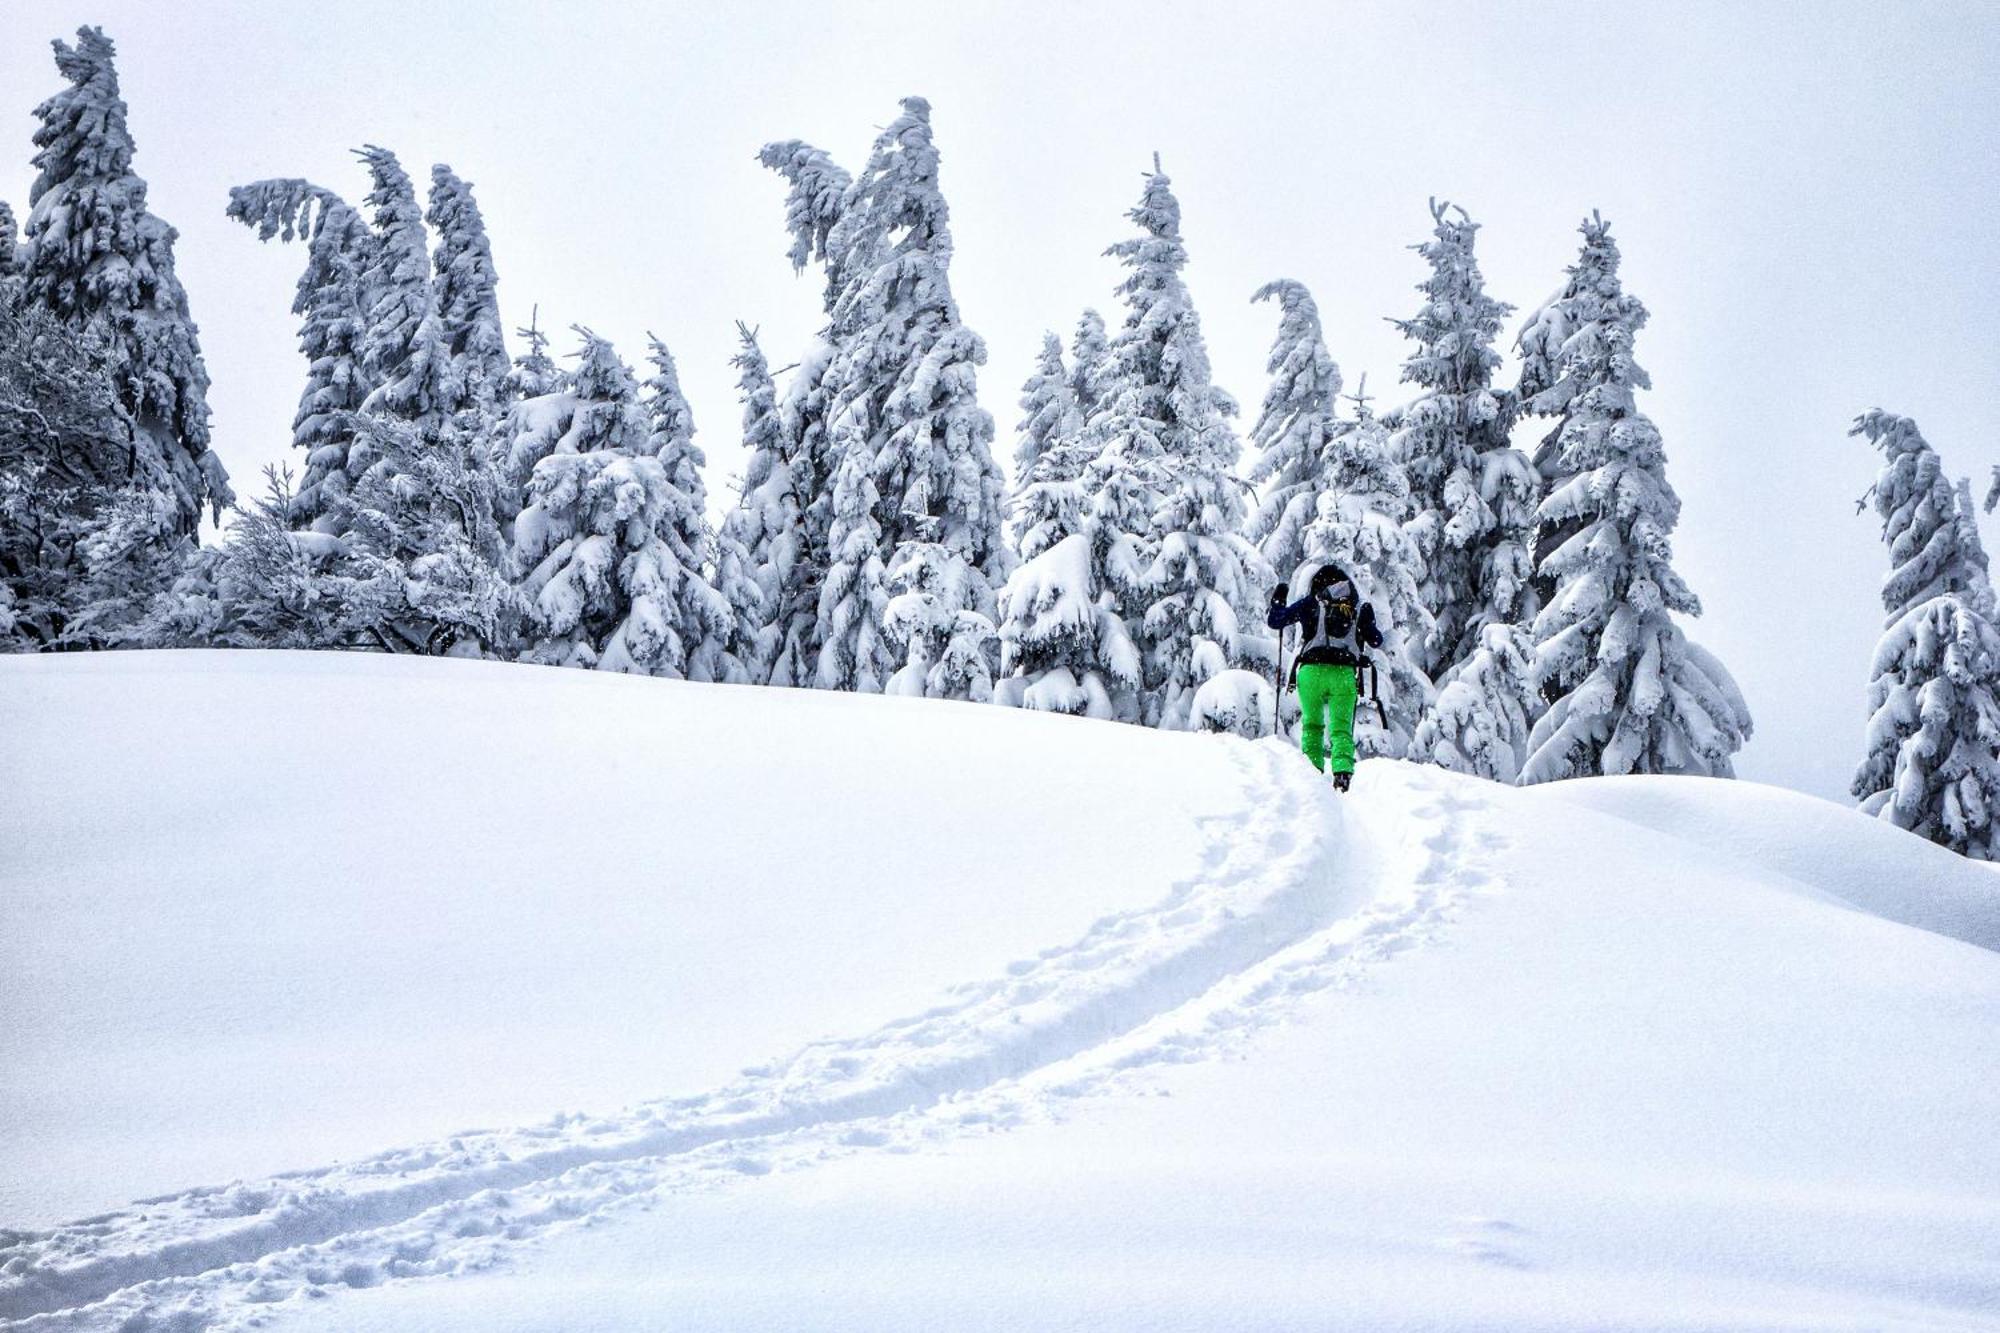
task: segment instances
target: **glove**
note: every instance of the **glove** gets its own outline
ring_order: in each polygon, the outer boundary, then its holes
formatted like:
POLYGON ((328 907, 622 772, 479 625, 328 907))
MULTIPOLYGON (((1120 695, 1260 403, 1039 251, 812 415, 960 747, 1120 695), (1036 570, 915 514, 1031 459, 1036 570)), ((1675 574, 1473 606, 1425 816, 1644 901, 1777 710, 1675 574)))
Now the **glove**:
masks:
POLYGON ((1274 603, 1284 603, 1288 601, 1289 584, 1281 580, 1274 590, 1273 599, 1274 603))

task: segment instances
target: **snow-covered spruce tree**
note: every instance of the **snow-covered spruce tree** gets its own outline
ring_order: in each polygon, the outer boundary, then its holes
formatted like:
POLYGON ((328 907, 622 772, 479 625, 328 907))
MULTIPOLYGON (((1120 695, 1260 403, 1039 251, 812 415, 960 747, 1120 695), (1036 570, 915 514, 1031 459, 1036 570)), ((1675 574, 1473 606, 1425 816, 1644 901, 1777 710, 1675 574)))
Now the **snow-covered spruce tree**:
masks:
MULTIPOLYGON (((783 686, 809 686, 817 679, 820 575, 830 564, 829 544, 833 510, 833 479, 838 463, 828 419, 831 400, 824 378, 835 352, 828 330, 821 330, 803 356, 779 400, 780 425, 785 437, 786 481, 798 510, 802 543, 789 566, 787 589, 769 613, 777 630, 768 683, 783 686)), ((823 309, 831 316, 843 286, 843 274, 828 244, 853 178, 821 149, 794 140, 764 145, 758 159, 789 182, 785 216, 792 243, 788 256, 797 272, 816 259, 824 270, 823 309)))
POLYGON ((682 652, 680 661, 663 660, 655 673, 703 681, 742 680, 745 674, 729 655, 737 630, 734 608, 706 577, 716 542, 706 517, 706 490, 702 474, 705 457, 693 440, 694 424, 670 349, 659 339, 649 334, 649 360, 654 372, 644 384, 643 406, 649 428, 644 448, 660 462, 668 483, 662 520, 655 526, 665 554, 660 563, 665 600, 662 607, 682 652))
MULTIPOLYGON (((1152 559, 1148 543, 1154 512, 1167 485, 1155 437, 1142 429, 1114 433, 1093 457, 1085 442, 1066 442, 1039 460, 1047 470, 1065 450, 1089 457, 1079 481, 1070 484, 1081 505, 1082 528, 1052 543, 1013 572, 1001 595, 1003 676, 995 691, 996 703, 1132 723, 1142 721, 1144 673, 1131 625, 1145 615, 1150 588, 1145 579, 1152 559)), ((1086 427, 1084 441, 1096 439, 1086 427)))
POLYGON ((823 303, 826 314, 832 314, 844 281, 837 266, 840 257, 829 248, 831 232, 841 216, 853 177, 826 152, 796 139, 765 144, 758 155, 761 164, 785 177, 790 187, 786 203, 786 228, 794 240, 788 255, 796 272, 803 272, 808 263, 817 260, 826 267, 826 282, 823 303))
POLYGON ((512 653, 521 608, 509 578, 497 474, 481 437, 455 427, 449 419, 438 425, 388 414, 354 413, 358 445, 365 445, 372 463, 335 505, 335 528, 341 532, 336 568, 357 597, 345 618, 357 626, 357 642, 386 651, 477 656, 512 653))
POLYGON ((1671 540, 1680 504, 1666 477, 1661 435, 1634 399, 1651 381, 1633 359, 1634 336, 1648 319, 1644 306, 1618 283, 1619 252, 1606 224, 1594 216, 1583 223, 1583 257, 1572 271, 1571 295, 1550 322, 1564 329, 1563 343, 1534 409, 1560 418, 1549 453, 1566 482, 1540 506, 1542 522, 1568 534, 1541 562, 1554 597, 1534 621, 1535 674, 1549 706, 1534 728, 1523 782, 1635 772, 1731 776, 1733 755, 1751 732, 1751 721, 1733 680, 1714 658, 1686 639, 1672 616, 1700 614, 1699 602, 1671 565, 1671 540))
POLYGON ((401 592, 393 619, 371 627, 371 635, 385 646, 404 651, 474 653, 511 650, 515 596, 508 573, 502 518, 507 507, 490 449, 490 423, 465 400, 460 360, 451 353, 431 276, 424 222, 412 183, 393 153, 373 145, 357 152, 370 173, 375 244, 361 282, 369 302, 361 347, 363 367, 375 384, 353 418, 358 430, 349 465, 363 468, 339 507, 346 524, 345 550, 357 576, 375 579, 401 592))
POLYGON ((0 282, 14 277, 19 269, 17 230, 17 221, 11 206, 6 201, 0 201, 0 282))
POLYGON ((662 341, 649 336, 654 375, 645 385, 650 430, 649 445, 661 462, 673 489, 687 500, 685 508, 675 507, 668 539, 675 552, 699 556, 700 564, 688 566, 690 582, 684 586, 678 609, 688 653, 687 676, 692 680, 737 683, 759 682, 759 633, 763 600, 751 555, 735 533, 713 529, 707 519, 707 492, 703 474, 706 456, 693 442, 694 424, 671 353, 662 341))
POLYGON ((1159 690, 1159 727, 1186 728, 1194 695, 1207 680, 1231 667, 1269 669, 1275 645, 1246 610, 1258 606, 1272 578, 1268 565, 1241 532, 1245 504, 1232 467, 1224 466, 1183 471, 1168 493, 1168 505, 1155 515, 1160 534, 1155 561, 1145 576, 1151 599, 1141 627, 1159 690))
MULTIPOLYGON (((787 631, 816 620, 816 604, 808 608, 804 600, 810 590, 802 564, 806 546, 802 508, 792 482, 791 444, 777 405, 775 385, 754 331, 738 323, 740 346, 731 363, 737 368, 739 396, 742 403, 742 441, 748 457, 736 504, 724 520, 721 537, 725 554, 740 549, 743 570, 756 587, 755 611, 740 603, 737 658, 745 664, 754 683, 803 684, 816 668, 816 659, 804 657, 805 644, 798 638, 787 641, 787 631)), ((719 582, 727 592, 730 584, 719 563, 719 582)))
POLYGON ((1085 309, 1072 336, 1069 352, 1069 382, 1079 419, 1087 423, 1096 415, 1101 405, 1101 382, 1109 363, 1110 343, 1103 317, 1096 309, 1085 309))
POLYGON ((447 165, 434 165, 426 219, 437 244, 434 257, 434 299, 446 351, 453 364, 450 380, 457 395, 449 410, 466 411, 488 421, 498 413, 511 371, 496 296, 497 278, 484 223, 470 184, 457 177, 447 165))
MULTIPOLYGON (((1568 269, 1563 287, 1524 321, 1514 340, 1521 367, 1514 396, 1518 411, 1532 415, 1561 414, 1577 392, 1576 385, 1564 383, 1563 354, 1574 330, 1571 321, 1584 312, 1583 303, 1620 292, 1615 272, 1605 273, 1601 256, 1587 245, 1577 264, 1568 269)), ((1532 555, 1534 592, 1537 603, 1544 606, 1554 597, 1553 580, 1541 572, 1546 557, 1576 532, 1576 523, 1543 521, 1538 526, 1532 555)), ((1548 430, 1530 456, 1547 496, 1560 491, 1572 478, 1563 468, 1560 446, 1560 426, 1548 430)))
POLYGON ((150 610, 147 639, 173 646, 215 646, 313 649, 366 641, 369 625, 385 620, 393 608, 368 603, 372 594, 394 595, 392 586, 365 579, 358 583, 327 556, 340 540, 328 534, 292 529, 299 506, 290 471, 267 465, 265 494, 237 512, 219 548, 205 548, 196 562, 150 610))
POLYGON ((1387 431, 1368 406, 1364 375, 1361 389, 1350 397, 1356 411, 1352 419, 1336 421, 1326 452, 1327 475, 1304 539, 1304 564, 1335 563, 1350 574, 1366 601, 1373 605, 1384 642, 1368 655, 1386 690, 1380 715, 1372 705, 1361 707, 1356 716, 1357 747, 1364 756, 1403 757, 1433 696, 1432 685, 1416 662, 1416 648, 1428 635, 1432 621, 1419 592, 1421 562, 1408 528, 1409 494, 1402 468, 1390 454, 1387 431))
POLYGON ((1337 406, 1342 384, 1340 369, 1326 349, 1317 305, 1302 282, 1282 280, 1266 284, 1253 295, 1252 301, 1278 300, 1281 320, 1266 366, 1273 379, 1249 439, 1259 451, 1247 477, 1262 493, 1245 529, 1278 577, 1297 584, 1306 554, 1306 531, 1313 521, 1320 496, 1331 485, 1329 447, 1338 430, 1337 406))
POLYGON ((505 397, 514 401, 541 396, 561 388, 563 376, 560 368, 547 351, 549 339, 538 327, 539 306, 532 308, 530 325, 515 332, 523 341, 525 350, 515 358, 507 377, 505 397))
POLYGON ((356 153, 370 172, 372 187, 364 203, 371 209, 375 238, 361 282, 368 301, 361 351, 363 366, 374 382, 362 411, 432 428, 456 401, 458 391, 431 280, 423 213, 411 181, 393 152, 370 144, 356 153))
POLYGON ((800 512, 802 543, 799 557, 792 566, 793 585, 784 598, 779 644, 768 683, 780 686, 812 687, 817 680, 822 628, 819 617, 822 578, 832 562, 831 546, 835 501, 835 477, 840 460, 839 445, 829 419, 830 396, 823 377, 835 350, 823 333, 814 340, 788 380, 778 403, 780 428, 787 442, 788 474, 800 512))
POLYGON ((98 322, 113 351, 113 368, 120 397, 133 424, 120 457, 100 459, 108 469, 93 480, 106 485, 143 487, 166 497, 167 537, 192 536, 205 504, 216 516, 233 500, 225 469, 209 447, 208 380, 187 298, 174 269, 175 229, 147 209, 147 185, 133 170, 134 148, 114 65, 114 46, 99 27, 83 27, 75 45, 53 42, 57 67, 70 85, 35 108, 36 178, 31 187, 24 245, 18 258, 25 297, 76 326, 98 322))
POLYGON ((730 615, 730 631, 708 670, 711 679, 733 684, 759 684, 767 679, 761 634, 763 610, 762 591, 756 577, 756 567, 747 548, 727 530, 716 531, 710 585, 719 594, 730 615))
MULTIPOLYGON (((1000 529, 1005 507, 1004 480, 992 456, 993 422, 976 398, 976 367, 986 361, 985 343, 962 323, 948 280, 952 246, 927 100, 912 96, 902 101, 902 114, 879 136, 867 167, 850 186, 826 241, 830 269, 841 281, 828 329, 834 352, 822 379, 843 449, 862 448, 876 498, 873 525, 880 538, 879 564, 902 567, 904 545, 936 543, 965 566, 965 574, 931 581, 929 597, 962 590, 966 604, 936 611, 949 622, 958 610, 993 621, 995 584, 1004 580, 1012 561, 1000 529)), ((845 547, 859 527, 839 514, 843 502, 835 495, 835 531, 828 532, 833 563, 850 563, 845 547)), ((822 614, 817 638, 827 644, 834 628, 822 614)), ((861 670, 852 679, 871 682, 874 673, 861 670)))
POLYGON ((1062 539, 1016 569, 1001 594, 1003 679, 995 688, 994 701, 1017 707, 1128 722, 1139 721, 1140 661, 1121 609, 1137 599, 1128 589, 1144 574, 1136 539, 1104 520, 1062 539))
POLYGON ((1505 783, 1517 782, 1529 742, 1531 720, 1537 703, 1532 642, 1519 626, 1492 623, 1482 629, 1478 646, 1441 680, 1434 705, 1423 715, 1409 746, 1408 758, 1505 783))
POLYGON ((514 525, 515 556, 524 573, 521 589, 530 606, 529 661, 644 674, 678 674, 687 655, 672 614, 678 579, 677 560, 666 539, 677 497, 660 460, 650 452, 635 379, 608 342, 579 327, 583 346, 558 411, 561 428, 550 450, 534 464, 525 489, 526 504, 514 525))
POLYGON ((1017 483, 1026 476, 1051 442, 1075 430, 1081 424, 1076 419, 1078 411, 1065 364, 1060 339, 1052 332, 1045 332, 1042 347, 1034 370, 1025 382, 1019 404, 1024 414, 1018 428, 1014 458, 1017 483))
POLYGON ((1156 158, 1138 204, 1127 214, 1142 234, 1107 248, 1128 270, 1118 289, 1128 309, 1101 386, 1101 410, 1090 430, 1109 449, 1134 462, 1155 463, 1162 486, 1151 512, 1147 604, 1132 630, 1144 666, 1143 722, 1167 728, 1185 727, 1194 693, 1207 678, 1230 666, 1263 665, 1270 660, 1270 640, 1244 627, 1270 577, 1262 557, 1242 535, 1245 505, 1234 471, 1241 447, 1227 420, 1238 410, 1232 398, 1213 384, 1200 322, 1180 272, 1188 261, 1180 230, 1180 207, 1156 158))
POLYGON ((1088 504, 1080 479, 1095 454, 1086 439, 1083 418, 1065 369, 1059 341, 1050 333, 1046 338, 1037 371, 1027 380, 1020 403, 1024 412, 1016 453, 1016 473, 1010 512, 1017 556, 1028 561, 1083 528, 1088 504))
POLYGON ((549 338, 538 326, 539 307, 534 308, 530 325, 515 331, 523 340, 525 350, 516 358, 508 376, 503 410, 497 415, 488 435, 487 454, 495 471, 500 520, 507 545, 511 549, 513 520, 522 506, 524 488, 536 462, 549 453, 568 422, 564 414, 573 401, 565 396, 571 386, 569 376, 547 352, 549 338))
MULTIPOLYGON (((102 321, 72 324, 27 297, 20 280, 0 280, 0 600, 9 608, 0 640, 11 652, 93 644, 79 626, 98 589, 86 587, 84 544, 110 516, 122 489, 104 479, 116 476, 118 461, 128 456, 134 425, 115 383, 120 354, 102 321)), ((172 577, 171 562, 182 551, 180 545, 164 540, 135 573, 157 572, 161 588, 172 577)), ((105 607, 89 619, 102 623, 106 612, 137 610, 105 607)))
POLYGON ((1508 442, 1512 398, 1490 384, 1500 358, 1491 345, 1511 307, 1488 296, 1473 250, 1477 227, 1463 210, 1432 200, 1433 238, 1415 247, 1432 268, 1419 289, 1425 301, 1414 318, 1394 322, 1415 347, 1403 366, 1402 379, 1419 387, 1418 397, 1388 415, 1394 454, 1405 462, 1412 495, 1412 529, 1425 570, 1420 591, 1435 620, 1432 635, 1422 648, 1418 666, 1435 679, 1476 650, 1485 625, 1520 622, 1533 616, 1528 590, 1532 542, 1539 491, 1532 467, 1508 442))
POLYGON ((1967 487, 1954 488, 1945 478, 1942 463, 1912 420, 1876 409, 1859 416, 1851 433, 1864 436, 1883 453, 1883 465, 1869 496, 1881 521, 1892 568, 1881 589, 1887 622, 1872 665, 1867 752, 1851 784, 1863 810, 1977 860, 2000 858, 2000 636, 1995 627, 1995 598, 1967 487))
POLYGON ((335 532, 338 497, 346 495, 364 467, 352 453, 355 432, 351 418, 374 385, 360 360, 369 304, 361 278, 372 257, 375 238, 360 215, 333 192, 299 179, 270 179, 231 189, 228 215, 255 229, 261 239, 301 240, 307 247, 307 264, 299 279, 292 309, 301 319, 298 343, 308 362, 307 378, 293 422, 293 444, 305 454, 302 477, 295 491, 288 489, 294 527, 335 532))
POLYGON ((837 446, 842 462, 834 484, 830 555, 832 560, 820 585, 818 627, 819 652, 815 682, 819 688, 871 693, 882 692, 898 668, 898 655, 886 627, 889 598, 880 529, 875 518, 878 502, 869 452, 854 427, 843 427, 837 446))
POLYGON ((901 544, 887 575, 892 596, 883 613, 883 629, 891 643, 903 646, 905 661, 885 685, 886 694, 987 702, 993 698, 993 672, 997 635, 991 618, 965 608, 979 596, 973 583, 980 577, 961 556, 941 542, 910 540, 901 544))

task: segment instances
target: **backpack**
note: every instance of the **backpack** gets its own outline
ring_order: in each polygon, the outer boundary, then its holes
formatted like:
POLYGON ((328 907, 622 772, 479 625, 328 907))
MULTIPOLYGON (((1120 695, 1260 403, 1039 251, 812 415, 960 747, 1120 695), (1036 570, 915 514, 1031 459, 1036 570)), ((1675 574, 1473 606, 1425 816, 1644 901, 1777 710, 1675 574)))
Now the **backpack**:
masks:
POLYGON ((1344 581, 1315 595, 1315 623, 1310 634, 1304 636, 1300 648, 1300 656, 1316 648, 1329 648, 1345 653, 1348 661, 1357 664, 1363 660, 1364 653, 1358 638, 1358 609, 1357 592, 1352 581, 1344 581))

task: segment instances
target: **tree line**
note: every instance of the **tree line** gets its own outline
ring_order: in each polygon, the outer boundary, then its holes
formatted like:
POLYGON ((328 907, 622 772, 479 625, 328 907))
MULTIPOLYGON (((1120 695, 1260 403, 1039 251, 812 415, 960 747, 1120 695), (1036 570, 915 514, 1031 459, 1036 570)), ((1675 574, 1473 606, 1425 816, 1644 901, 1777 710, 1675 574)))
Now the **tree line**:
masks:
MULTIPOLYGON (((1349 393, 1306 286, 1279 279, 1253 294, 1275 312, 1269 386, 1243 446, 1237 402, 1213 382, 1172 183, 1156 158, 1110 256, 1121 269, 1114 319, 1085 310, 1067 341, 1050 332, 1021 395, 1011 477, 995 462, 995 424, 977 395, 985 344, 962 320, 949 282, 953 245, 928 102, 908 97, 857 173, 804 140, 766 144, 758 159, 781 178, 791 264, 820 278, 823 326, 780 386, 751 328, 734 349, 747 465, 714 524, 692 417, 669 347, 652 338, 640 372, 583 325, 562 365, 537 319, 507 349, 492 253, 472 185, 439 164, 423 192, 388 148, 359 149, 362 201, 301 178, 258 180, 230 191, 228 215, 304 257, 293 301, 307 372, 292 430, 298 466, 268 468, 263 495, 240 506, 208 442, 205 365, 173 260, 174 230, 148 211, 107 37, 88 27, 54 49, 66 86, 41 105, 26 228, 0 203, 0 635, 15 650, 156 646, 296 647, 483 656, 675 678, 977 700, 1165 728, 1263 733, 1292 723, 1263 609, 1274 585, 1332 560, 1351 573, 1388 628, 1378 661, 1387 696, 1360 721, 1361 753, 1417 759, 1511 783, 1630 772, 1727 775, 1753 724, 1730 673, 1681 628, 1701 607, 1670 560, 1679 511, 1660 434, 1635 397, 1651 385, 1633 350, 1649 313, 1622 285, 1610 224, 1591 214, 1561 292, 1516 326, 1517 380, 1498 382, 1510 306, 1486 292, 1468 212, 1434 199, 1416 313, 1401 319, 1407 399, 1378 412, 1362 383, 1349 393), (215 545, 196 541, 203 509, 233 516, 215 545), (1532 420, 1541 437, 1529 453, 1511 441, 1532 420)), ((1889 458, 1873 495, 1896 563, 1859 798, 1897 823, 1975 855, 1989 855, 2000 736, 1990 587, 1966 488, 1947 484, 1913 424, 1875 412, 1857 425, 1889 458)))

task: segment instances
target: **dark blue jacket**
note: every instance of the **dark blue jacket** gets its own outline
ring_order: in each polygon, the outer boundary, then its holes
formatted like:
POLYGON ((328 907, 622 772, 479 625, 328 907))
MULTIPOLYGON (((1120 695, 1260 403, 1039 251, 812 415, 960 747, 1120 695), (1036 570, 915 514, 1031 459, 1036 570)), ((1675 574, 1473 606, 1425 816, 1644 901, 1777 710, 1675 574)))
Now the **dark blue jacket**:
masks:
MULTIPOLYGON (((1275 591, 1267 616, 1267 626, 1280 630, 1294 624, 1301 625, 1301 640, 1308 643, 1317 636, 1319 629, 1319 597, 1311 593, 1289 605, 1275 591)), ((1379 647, 1383 641, 1371 604, 1363 602, 1356 613, 1355 641, 1365 648, 1379 647)), ((1298 665, 1320 664, 1357 665, 1356 660, 1341 646, 1319 645, 1306 649, 1298 660, 1298 665)))

